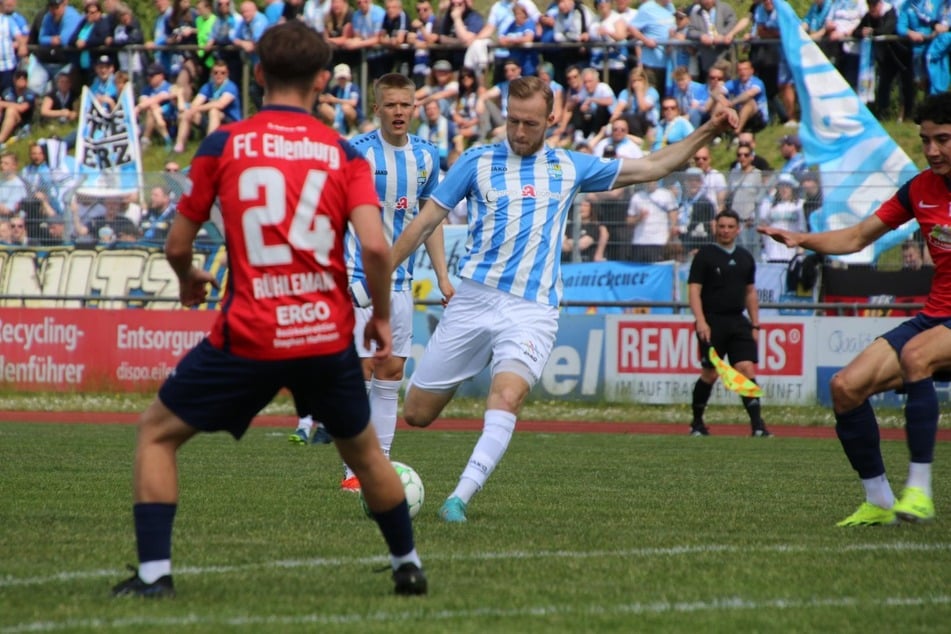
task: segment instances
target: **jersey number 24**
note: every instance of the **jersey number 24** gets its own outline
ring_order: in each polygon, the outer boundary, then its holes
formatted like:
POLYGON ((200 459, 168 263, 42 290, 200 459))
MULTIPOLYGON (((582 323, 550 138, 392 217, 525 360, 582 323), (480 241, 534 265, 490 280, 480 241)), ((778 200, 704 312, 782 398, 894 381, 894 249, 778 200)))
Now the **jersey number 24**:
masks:
POLYGON ((316 261, 323 266, 330 266, 329 254, 334 245, 335 237, 329 217, 316 214, 320 198, 327 176, 326 172, 312 169, 307 173, 287 235, 288 244, 265 244, 263 227, 283 224, 287 213, 286 194, 286 180, 283 172, 273 167, 252 167, 241 173, 238 184, 238 198, 242 201, 259 201, 263 190, 264 204, 247 208, 242 217, 242 222, 248 261, 252 266, 270 266, 291 264, 292 258, 291 247, 300 250, 313 252, 316 261))

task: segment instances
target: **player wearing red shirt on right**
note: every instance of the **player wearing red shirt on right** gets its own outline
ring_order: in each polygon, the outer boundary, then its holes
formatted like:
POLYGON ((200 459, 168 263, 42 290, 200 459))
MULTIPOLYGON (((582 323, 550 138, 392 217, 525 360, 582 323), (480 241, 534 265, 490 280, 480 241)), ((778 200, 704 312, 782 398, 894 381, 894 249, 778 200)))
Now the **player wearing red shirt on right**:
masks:
POLYGON ((190 169, 191 192, 183 197, 166 242, 166 257, 178 277, 182 304, 191 307, 205 301, 208 283, 217 286, 213 275, 193 265, 193 242, 217 198, 220 203, 229 263, 229 285, 217 320, 209 336, 186 354, 139 421, 134 474, 134 515, 139 561, 135 575, 112 588, 114 596, 160 597, 174 595, 171 571, 171 533, 178 500, 176 453, 179 447, 199 432, 227 431, 239 440, 257 413, 284 387, 306 411, 316 413, 332 435, 341 457, 358 474, 367 503, 388 544, 396 594, 424 594, 427 590, 400 478, 383 453, 372 425, 360 360, 353 342, 354 313, 348 290, 343 241, 349 221, 359 238, 373 306, 365 331, 365 346, 374 343, 378 362, 386 361, 391 351, 389 250, 380 218, 380 208, 368 162, 337 134, 309 115, 326 79, 321 73, 332 53, 323 38, 298 20, 269 28, 258 42, 255 78, 265 89, 264 108, 250 119, 220 128, 203 140, 190 169))
POLYGON ((927 97, 919 106, 916 121, 929 168, 911 179, 873 214, 852 227, 814 234, 790 232, 761 226, 758 231, 788 246, 804 248, 827 254, 857 253, 883 235, 912 219, 917 219, 936 268, 928 298, 921 313, 875 340, 830 381, 838 437, 853 468, 858 472, 865 489, 866 501, 838 526, 883 525, 896 523, 900 519, 913 522, 931 520, 936 516, 932 496, 932 464, 940 410, 933 378, 937 372, 943 377, 951 368, 951 92, 927 97), (871 395, 895 388, 906 393, 905 413, 907 442, 910 452, 909 474, 904 490, 897 502, 886 477, 876 418, 868 399, 871 395))

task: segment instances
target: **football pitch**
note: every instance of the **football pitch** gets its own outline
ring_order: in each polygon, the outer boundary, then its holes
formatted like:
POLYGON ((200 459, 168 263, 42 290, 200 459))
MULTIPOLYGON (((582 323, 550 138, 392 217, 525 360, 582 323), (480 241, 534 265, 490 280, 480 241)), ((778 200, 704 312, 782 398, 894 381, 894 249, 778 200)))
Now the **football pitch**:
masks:
MULTIPOLYGON (((110 586, 129 575, 124 564, 136 562, 131 513, 131 475, 135 429, 130 425, 0 423, 0 634, 35 632, 474 632, 947 632, 951 617, 951 511, 947 483, 951 478, 951 456, 946 442, 938 444, 934 472, 938 521, 929 525, 841 529, 834 526, 862 501, 861 487, 835 440, 712 436, 517 432, 501 465, 470 506, 467 525, 447 525, 436 516, 440 504, 451 491, 476 439, 475 432, 439 430, 398 432, 392 457, 416 468, 426 485, 426 502, 416 522, 417 544, 430 580, 430 595, 422 598, 393 597, 385 552, 377 527, 363 515, 357 496, 337 490, 342 468, 331 446, 292 447, 285 428, 253 427, 239 444, 222 434, 199 436, 180 455, 181 497, 173 540, 173 569, 178 597, 164 601, 109 598, 110 586)), ((908 454, 902 441, 883 442, 893 488, 903 486, 908 454)))

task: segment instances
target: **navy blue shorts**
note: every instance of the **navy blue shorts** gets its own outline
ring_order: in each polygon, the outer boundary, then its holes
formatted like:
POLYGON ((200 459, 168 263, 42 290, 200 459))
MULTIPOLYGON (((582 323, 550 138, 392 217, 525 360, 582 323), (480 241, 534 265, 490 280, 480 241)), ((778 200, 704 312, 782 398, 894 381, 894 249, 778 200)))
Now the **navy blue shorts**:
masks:
MULTIPOLYGON (((951 317, 930 317, 920 313, 880 336, 896 351, 899 359, 904 345, 915 336, 923 332, 939 326, 951 328, 951 317)), ((942 382, 951 380, 951 370, 942 370, 934 373, 934 379, 942 382)))
POLYGON ((274 361, 251 360, 217 349, 205 339, 184 356, 159 390, 158 397, 165 406, 188 424, 202 431, 227 431, 238 440, 243 435, 256 415, 284 388, 289 389, 299 413, 308 413, 323 423, 333 437, 348 438, 358 435, 369 423, 370 411, 360 359, 353 344, 340 354, 274 361))
MULTIPOLYGON (((735 365, 739 362, 749 361, 755 364, 758 362, 758 347, 756 339, 752 336, 752 325, 744 315, 719 315, 713 314, 705 317, 711 331, 711 338, 710 343, 714 348, 721 359, 728 360, 731 365, 735 365)), ((709 346, 698 339, 701 367, 711 369, 715 366, 709 361, 708 353, 709 346)))

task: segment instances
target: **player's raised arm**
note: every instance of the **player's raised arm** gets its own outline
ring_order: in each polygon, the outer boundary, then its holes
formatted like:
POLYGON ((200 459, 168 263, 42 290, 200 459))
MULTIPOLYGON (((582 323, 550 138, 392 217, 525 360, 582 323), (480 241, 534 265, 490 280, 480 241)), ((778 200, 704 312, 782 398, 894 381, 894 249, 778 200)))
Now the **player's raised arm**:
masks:
POLYGON ((762 226, 756 229, 761 233, 790 248, 801 247, 824 254, 833 255, 851 254, 860 251, 889 231, 890 227, 883 222, 877 215, 873 214, 854 225, 845 228, 819 233, 795 232, 778 229, 768 226, 762 226))
POLYGON ((616 188, 625 187, 633 184, 658 180, 687 164, 696 151, 708 145, 715 137, 724 132, 735 131, 738 123, 736 111, 726 108, 718 108, 709 120, 684 139, 678 142, 670 144, 644 158, 623 160, 621 169, 614 186, 616 188))

